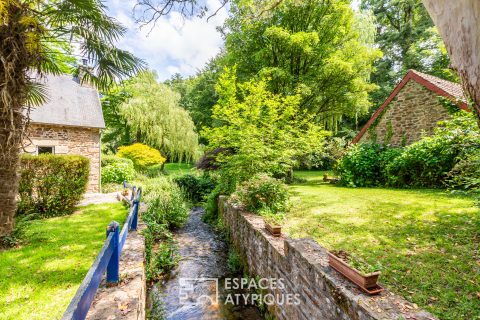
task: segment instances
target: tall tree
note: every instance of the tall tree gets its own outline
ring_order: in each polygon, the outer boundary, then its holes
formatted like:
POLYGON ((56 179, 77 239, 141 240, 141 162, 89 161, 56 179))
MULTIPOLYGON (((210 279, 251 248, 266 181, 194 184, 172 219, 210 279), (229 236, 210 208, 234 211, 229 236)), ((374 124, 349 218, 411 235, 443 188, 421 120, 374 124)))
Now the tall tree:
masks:
POLYGON ((105 6, 98 0, 2 0, 0 5, 0 168, 0 236, 9 233, 13 228, 18 182, 17 170, 19 159, 19 154, 28 120, 29 109, 33 103, 39 103, 45 100, 45 89, 40 85, 35 83, 35 78, 39 78, 48 73, 58 74, 62 72, 62 50, 52 50, 52 48, 59 49, 57 44, 74 41, 93 67, 85 70, 82 80, 91 82, 101 89, 105 89, 117 78, 131 75, 142 68, 143 62, 127 52, 115 48, 114 42, 122 36, 125 30, 121 25, 105 13, 105 6))
POLYGON ((383 53, 384 57, 375 63, 376 70, 372 76, 372 80, 380 87, 372 95, 376 108, 386 98, 396 84, 409 69, 414 69, 450 80, 455 80, 455 75, 449 68, 449 59, 444 45, 428 14, 420 0, 362 0, 361 8, 371 10, 376 18, 377 28, 376 43, 383 53))
POLYGON ((476 0, 448 1, 449 0, 423 0, 423 1, 440 32, 445 42, 452 60, 453 67, 457 70, 462 80, 465 91, 469 94, 473 101, 478 120, 480 127, 480 25, 478 21, 480 14, 480 2, 476 0))
POLYGON ((212 128, 205 128, 203 134, 209 141, 209 150, 222 150, 217 158, 230 187, 239 182, 247 180, 257 173, 264 172, 276 176, 286 176, 298 162, 297 158, 309 152, 322 150, 324 145, 324 138, 330 133, 324 130, 313 121, 313 115, 306 113, 300 106, 302 99, 301 94, 286 95, 274 94, 268 89, 267 80, 261 79, 238 83, 235 69, 227 68, 220 78, 216 86, 219 97, 218 103, 213 108, 213 117, 216 121, 212 128))
POLYGON ((180 95, 172 90, 169 86, 157 82, 155 73, 151 72, 142 72, 135 77, 125 82, 122 89, 125 99, 117 106, 119 119, 124 119, 125 127, 132 138, 138 142, 143 142, 160 150, 169 157, 170 160, 178 160, 178 161, 194 159, 197 155, 198 149, 198 138, 194 124, 188 112, 179 105, 180 95))
POLYGON ((271 77, 270 88, 274 93, 288 94, 302 93, 302 108, 314 114, 317 121, 324 123, 331 128, 343 115, 354 117, 358 113, 366 112, 370 105, 367 93, 376 87, 368 82, 373 62, 381 53, 373 47, 373 35, 375 31, 372 21, 368 16, 354 13, 348 0, 308 0, 304 1, 284 0, 268 13, 255 19, 249 19, 252 15, 252 7, 258 11, 257 7, 249 1, 236 1, 231 4, 232 17, 226 22, 226 64, 237 65, 239 79, 243 81, 259 76, 271 77))

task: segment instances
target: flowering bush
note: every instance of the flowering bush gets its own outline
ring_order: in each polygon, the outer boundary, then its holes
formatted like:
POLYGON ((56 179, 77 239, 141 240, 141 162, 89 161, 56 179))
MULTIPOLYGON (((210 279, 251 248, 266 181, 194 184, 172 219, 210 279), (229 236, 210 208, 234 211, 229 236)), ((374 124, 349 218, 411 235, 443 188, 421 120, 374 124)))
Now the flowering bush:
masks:
POLYGON ((156 165, 162 165, 166 160, 159 151, 146 145, 140 143, 136 143, 129 146, 123 146, 118 149, 117 156, 120 157, 129 159, 133 161, 134 166, 136 170, 143 171, 147 170, 150 167, 156 165))
POLYGON ((135 174, 134 166, 132 160, 124 158, 113 156, 103 156, 101 161, 102 167, 101 176, 102 180, 102 184, 111 183, 120 183, 126 180, 128 181, 134 178, 135 174))
POLYGON ((280 180, 270 177, 265 174, 258 174, 249 180, 240 184, 233 195, 232 198, 244 205, 247 210, 255 213, 264 214, 280 214, 286 212, 288 207, 288 202, 289 196, 287 186, 280 180))

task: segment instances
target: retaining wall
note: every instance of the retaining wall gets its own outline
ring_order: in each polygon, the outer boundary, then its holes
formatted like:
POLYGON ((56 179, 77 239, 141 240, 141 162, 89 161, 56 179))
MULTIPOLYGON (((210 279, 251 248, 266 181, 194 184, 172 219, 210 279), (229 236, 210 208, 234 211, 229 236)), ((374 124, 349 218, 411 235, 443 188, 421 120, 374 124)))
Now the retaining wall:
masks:
POLYGON ((376 296, 368 296, 362 293, 358 287, 345 279, 328 265, 327 251, 312 239, 291 239, 283 235, 280 239, 270 236, 264 227, 264 220, 259 216, 244 212, 239 208, 229 203, 225 197, 219 197, 219 212, 230 235, 234 246, 244 261, 248 264, 249 272, 262 278, 269 278, 282 279, 285 285, 283 289, 276 289, 271 294, 284 296, 297 294, 301 297, 299 305, 287 304, 270 306, 269 311, 278 319, 287 319, 291 320, 312 319, 330 320, 349 319, 361 320, 372 319, 415 319, 420 320, 435 319, 432 315, 420 309, 415 305, 392 293, 387 290, 376 296))

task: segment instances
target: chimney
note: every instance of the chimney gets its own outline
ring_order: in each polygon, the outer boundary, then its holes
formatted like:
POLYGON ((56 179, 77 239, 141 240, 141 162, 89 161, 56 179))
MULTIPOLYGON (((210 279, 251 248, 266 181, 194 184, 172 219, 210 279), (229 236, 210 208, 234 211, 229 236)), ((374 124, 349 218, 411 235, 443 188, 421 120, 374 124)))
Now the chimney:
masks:
POLYGON ((93 70, 93 68, 88 66, 88 59, 84 58, 82 58, 82 65, 79 66, 78 80, 81 85, 82 86, 91 88, 95 88, 93 84, 87 80, 85 80, 83 79, 88 70, 88 72, 92 72, 93 70))

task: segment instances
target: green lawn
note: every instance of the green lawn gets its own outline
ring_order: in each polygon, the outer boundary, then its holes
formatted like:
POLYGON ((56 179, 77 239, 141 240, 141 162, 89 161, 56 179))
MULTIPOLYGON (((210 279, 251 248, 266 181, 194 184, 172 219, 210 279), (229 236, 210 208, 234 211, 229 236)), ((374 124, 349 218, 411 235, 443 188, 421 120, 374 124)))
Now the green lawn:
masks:
POLYGON ((190 172, 193 167, 195 167, 191 164, 185 163, 166 163, 164 169, 168 174, 173 175, 182 175, 190 172))
POLYGON ((455 196, 440 190, 408 190, 373 188, 346 188, 322 183, 322 172, 296 172, 297 176, 308 181, 292 186, 294 207, 287 217, 284 227, 287 233, 294 237, 312 237, 328 249, 342 249, 355 254, 372 264, 379 260, 384 267, 380 281, 393 291, 433 313, 441 319, 480 319, 480 209, 475 206, 472 198, 455 196))
POLYGON ((109 222, 113 220, 123 223, 127 215, 127 209, 120 203, 93 205, 83 208, 78 212, 69 216, 31 221, 25 224, 22 240, 24 244, 20 247, 0 252, 0 319, 59 319, 62 315, 101 248, 105 239, 105 229, 109 222))

